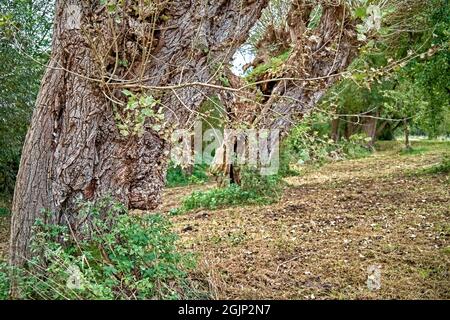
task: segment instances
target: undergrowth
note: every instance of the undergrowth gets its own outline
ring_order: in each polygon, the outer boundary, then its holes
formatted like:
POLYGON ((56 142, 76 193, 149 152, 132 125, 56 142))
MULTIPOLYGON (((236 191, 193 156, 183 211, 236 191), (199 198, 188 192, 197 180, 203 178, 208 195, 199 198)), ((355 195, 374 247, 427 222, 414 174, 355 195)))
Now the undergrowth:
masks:
POLYGON ((319 113, 313 113, 304 116, 303 120, 291 130, 288 136, 282 144, 282 151, 290 156, 290 162, 296 162, 297 165, 308 164, 320 165, 332 161, 361 158, 369 155, 373 152, 368 146, 367 136, 363 134, 354 134, 348 139, 343 138, 337 142, 333 141, 330 137, 329 130, 330 116, 319 113))
POLYGON ((429 168, 423 169, 422 169, 420 173, 425 174, 449 174, 450 172, 450 154, 446 154, 440 163, 429 168))
MULTIPOLYGON (((27 262, 24 268, 13 270, 23 299, 120 299, 174 299, 191 298, 200 294, 193 289, 188 278, 188 273, 195 265, 195 260, 192 255, 181 253, 176 248, 177 235, 172 232, 170 221, 158 214, 141 216, 130 215, 124 207, 109 198, 94 203, 88 202, 81 203, 77 213, 81 221, 87 221, 75 231, 65 225, 45 224, 45 217, 37 221, 33 228, 33 236, 31 242, 32 259, 27 262)), ((6 298, 9 285, 7 266, 3 265, 0 275, 0 298, 6 298)))
POLYGON ((273 203, 279 199, 281 192, 282 181, 280 175, 263 176, 254 170, 246 169, 241 172, 241 185, 231 184, 227 187, 214 189, 205 191, 196 191, 183 199, 181 207, 171 211, 171 214, 175 215, 198 209, 206 209, 213 210, 229 206, 257 204, 261 205, 273 203))
POLYGON ((9 289, 10 285, 8 269, 9 269, 8 265, 6 262, 0 261, 0 300, 7 300, 9 295, 9 289))
POLYGON ((186 186, 192 184, 201 184, 207 182, 209 178, 207 174, 207 165, 194 165, 193 169, 191 174, 189 174, 179 166, 170 166, 167 172, 166 181, 166 186, 169 188, 186 186))
POLYGON ((428 149, 424 147, 414 148, 410 147, 412 148, 402 148, 400 151, 400 155, 420 155, 425 153, 429 150, 428 149))
POLYGON ((0 195, 0 217, 3 216, 7 216, 11 214, 11 209, 10 211, 11 205, 11 200, 12 196, 8 196, 1 194, 0 195))
POLYGON ((9 213, 11 213, 9 208, 5 207, 0 207, 0 217, 3 216, 7 216, 11 214, 9 213))
POLYGON ((440 163, 434 165, 430 167, 422 168, 418 169, 410 170, 406 173, 408 177, 409 176, 419 176, 434 175, 443 174, 448 176, 447 181, 447 183, 450 183, 450 154, 445 154, 440 162, 440 163))

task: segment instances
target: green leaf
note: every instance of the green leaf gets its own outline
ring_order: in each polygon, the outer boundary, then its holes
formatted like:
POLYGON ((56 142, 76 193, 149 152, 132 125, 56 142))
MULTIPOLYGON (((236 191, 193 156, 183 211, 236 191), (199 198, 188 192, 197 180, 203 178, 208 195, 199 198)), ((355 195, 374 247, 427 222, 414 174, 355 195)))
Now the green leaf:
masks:
POLYGON ((125 88, 122 92, 123 94, 129 97, 133 96, 133 93, 130 91, 126 89, 125 88))
POLYGON ((153 107, 156 103, 155 99, 151 96, 146 96, 143 100, 143 106, 150 107, 148 106, 153 107))
POLYGON ((141 110, 141 114, 145 116, 146 117, 152 117, 154 115, 154 111, 150 108, 145 108, 141 110))
POLYGON ((358 7, 357 9, 356 7, 354 14, 355 12, 355 16, 362 19, 366 17, 366 8, 364 7, 358 7))
POLYGON ((161 125, 156 124, 152 126, 152 128, 153 130, 158 132, 159 131, 160 131, 162 127, 161 126, 161 125))

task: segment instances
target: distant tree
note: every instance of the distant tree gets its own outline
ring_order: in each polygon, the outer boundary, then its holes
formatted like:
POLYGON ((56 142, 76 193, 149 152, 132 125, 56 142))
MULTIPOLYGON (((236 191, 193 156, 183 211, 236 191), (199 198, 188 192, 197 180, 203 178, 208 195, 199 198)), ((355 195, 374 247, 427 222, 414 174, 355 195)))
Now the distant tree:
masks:
POLYGON ((22 147, 41 79, 49 54, 49 48, 51 37, 52 9, 53 5, 51 1, 36 0, 32 1, 4 0, 0 8, 0 139, 0 194, 8 198, 12 196, 15 180, 19 165, 22 147))
POLYGON ((391 139, 397 129, 402 128, 407 136, 412 127, 426 134, 432 139, 441 134, 447 134, 449 126, 448 117, 450 96, 449 95, 449 52, 448 47, 450 22, 448 18, 450 14, 447 1, 436 0, 426 1, 393 1, 383 11, 384 17, 378 36, 369 40, 349 69, 352 73, 351 77, 340 82, 329 91, 324 103, 328 110, 337 113, 333 126, 334 131, 342 130, 345 134, 331 133, 334 137, 348 136, 367 127, 366 124, 377 128, 366 133, 372 133, 371 142, 378 138, 391 139))

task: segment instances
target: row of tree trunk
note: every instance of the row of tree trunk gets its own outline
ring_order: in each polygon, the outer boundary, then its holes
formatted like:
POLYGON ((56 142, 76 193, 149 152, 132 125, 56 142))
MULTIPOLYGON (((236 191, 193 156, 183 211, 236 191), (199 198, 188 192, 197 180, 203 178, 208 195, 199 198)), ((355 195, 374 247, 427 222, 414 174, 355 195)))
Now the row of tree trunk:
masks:
POLYGON ((333 141, 337 143, 343 138, 349 140, 353 135, 361 133, 365 134, 369 139, 366 147, 373 148, 377 140, 394 140, 394 133, 399 127, 403 127, 405 148, 407 149, 411 149, 410 137, 410 125, 408 119, 398 120, 386 120, 384 119, 380 120, 378 114, 372 114, 374 115, 354 116, 337 117, 332 120, 330 126, 330 136, 333 141))

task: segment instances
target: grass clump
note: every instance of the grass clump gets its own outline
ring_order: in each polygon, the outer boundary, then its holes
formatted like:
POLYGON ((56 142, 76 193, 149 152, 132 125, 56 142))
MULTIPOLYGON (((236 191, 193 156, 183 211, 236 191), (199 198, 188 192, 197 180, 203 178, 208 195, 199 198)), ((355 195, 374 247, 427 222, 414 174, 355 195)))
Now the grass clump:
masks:
POLYGON ((207 165, 195 165, 192 170, 192 174, 189 174, 179 166, 170 166, 167 172, 166 181, 166 186, 169 188, 186 186, 192 184, 201 184, 207 182, 209 179, 207 172, 207 165))
POLYGON ((204 191, 197 191, 183 199, 182 206, 170 212, 175 215, 198 209, 206 209, 213 210, 229 206, 261 204, 269 204, 277 201, 280 195, 281 187, 281 177, 277 175, 266 176, 262 176, 254 170, 244 169, 241 174, 241 185, 232 184, 224 188, 220 188, 204 191))
POLYGON ((446 174, 450 174, 450 154, 445 154, 443 158, 440 163, 427 168, 422 169, 410 172, 409 175, 414 175, 418 176, 425 175, 446 174))
POLYGON ((247 82, 250 83, 256 82, 260 76, 270 71, 273 72, 277 71, 288 59, 292 51, 293 50, 289 49, 279 55, 275 57, 272 57, 268 63, 261 64, 255 67, 246 77, 247 82))
POLYGON ((445 154, 440 164, 434 166, 430 168, 423 170, 427 173, 431 174, 450 173, 450 154, 445 154))
POLYGON ((399 153, 401 154, 399 155, 420 155, 425 153, 428 151, 427 148, 419 147, 420 148, 415 148, 409 147, 411 148, 402 148, 399 153))
POLYGON ((9 267, 7 263, 6 262, 0 261, 0 300, 4 300, 8 299, 9 294, 9 290, 10 284, 8 270, 9 272, 9 267))

